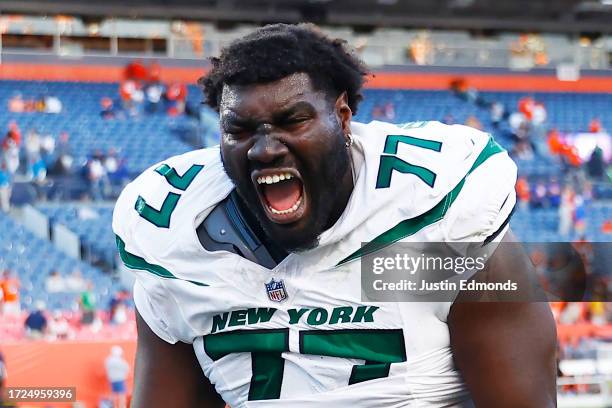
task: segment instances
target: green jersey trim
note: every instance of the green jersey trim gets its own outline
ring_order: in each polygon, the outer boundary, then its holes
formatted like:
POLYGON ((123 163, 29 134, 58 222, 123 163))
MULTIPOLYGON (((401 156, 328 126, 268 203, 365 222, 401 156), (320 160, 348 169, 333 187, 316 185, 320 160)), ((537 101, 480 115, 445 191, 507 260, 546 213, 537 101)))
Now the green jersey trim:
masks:
MULTIPOLYGON (((147 271, 159 277, 169 279, 180 279, 166 269, 159 265, 149 263, 143 258, 133 254, 125 250, 125 243, 120 237, 116 235, 116 244, 122 261, 128 268, 147 271)), ((184 280, 199 286, 210 286, 200 282, 189 280, 184 280)))
POLYGON ((438 204, 428 211, 416 217, 402 221, 390 229, 381 234, 368 243, 339 262, 336 266, 338 266, 379 250, 409 236, 413 235, 422 229, 442 219, 459 194, 468 176, 479 166, 492 156, 505 150, 490 136, 487 144, 483 149, 470 169, 456 187, 443 198, 438 204))

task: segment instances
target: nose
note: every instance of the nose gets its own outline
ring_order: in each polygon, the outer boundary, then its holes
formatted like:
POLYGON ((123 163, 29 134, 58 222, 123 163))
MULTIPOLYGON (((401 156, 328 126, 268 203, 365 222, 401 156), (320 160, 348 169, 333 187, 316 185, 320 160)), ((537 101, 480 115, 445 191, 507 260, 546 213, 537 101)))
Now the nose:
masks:
POLYGON ((255 144, 247 151, 247 156, 250 161, 256 161, 262 163, 271 163, 280 158, 288 153, 288 149, 286 145, 281 142, 277 137, 270 133, 263 133, 256 136, 255 144))

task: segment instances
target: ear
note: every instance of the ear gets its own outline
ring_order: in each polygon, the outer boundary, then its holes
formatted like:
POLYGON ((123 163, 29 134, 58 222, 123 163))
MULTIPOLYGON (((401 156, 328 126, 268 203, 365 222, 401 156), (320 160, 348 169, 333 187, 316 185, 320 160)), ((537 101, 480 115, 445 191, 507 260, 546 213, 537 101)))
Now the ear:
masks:
POLYGON ((352 118, 352 111, 348 104, 348 100, 346 90, 338 97, 335 103, 335 109, 336 115, 342 127, 342 129, 345 135, 351 133, 350 125, 352 118))

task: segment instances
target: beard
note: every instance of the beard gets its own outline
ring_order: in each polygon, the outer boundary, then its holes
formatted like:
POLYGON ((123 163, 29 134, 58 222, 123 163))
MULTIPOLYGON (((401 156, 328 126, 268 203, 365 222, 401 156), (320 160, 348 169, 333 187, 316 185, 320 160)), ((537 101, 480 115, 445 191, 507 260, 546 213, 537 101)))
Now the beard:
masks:
POLYGON ((337 207, 337 183, 342 181, 347 171, 350 171, 350 151, 345 147, 343 129, 338 124, 329 134, 330 145, 326 152, 324 157, 314 169, 308 169, 308 173, 304 174, 304 187, 308 192, 308 196, 310 203, 309 219, 305 221, 305 226, 298 231, 291 232, 282 230, 287 227, 275 223, 270 220, 262 207, 249 175, 241 177, 233 173, 230 167, 224 165, 225 171, 234 184, 238 194, 244 205, 255 217, 268 240, 288 252, 300 252, 315 248, 319 243, 319 236, 336 221, 331 219, 337 207))

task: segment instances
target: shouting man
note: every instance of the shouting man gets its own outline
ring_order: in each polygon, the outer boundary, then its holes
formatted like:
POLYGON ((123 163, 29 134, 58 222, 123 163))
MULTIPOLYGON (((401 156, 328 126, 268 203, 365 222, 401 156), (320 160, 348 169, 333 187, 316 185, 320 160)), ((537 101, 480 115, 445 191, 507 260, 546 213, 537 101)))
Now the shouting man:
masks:
POLYGON ((529 273, 528 262, 509 270, 507 259, 521 257, 498 243, 513 240, 507 224, 515 202, 516 166, 489 135, 465 126, 426 122, 395 125, 379 122, 364 124, 351 121, 360 103, 367 69, 339 40, 330 39, 311 25, 266 25, 226 47, 201 82, 208 105, 220 112, 221 146, 186 153, 154 165, 126 187, 118 201, 112 221, 121 258, 136 275, 134 295, 138 313, 138 341, 133 407, 271 407, 555 407, 555 328, 546 303, 506 303, 458 302, 463 293, 446 302, 363 302, 360 284, 361 243, 375 241, 379 249, 395 242, 477 242, 496 250, 480 274, 521 277, 529 273))

